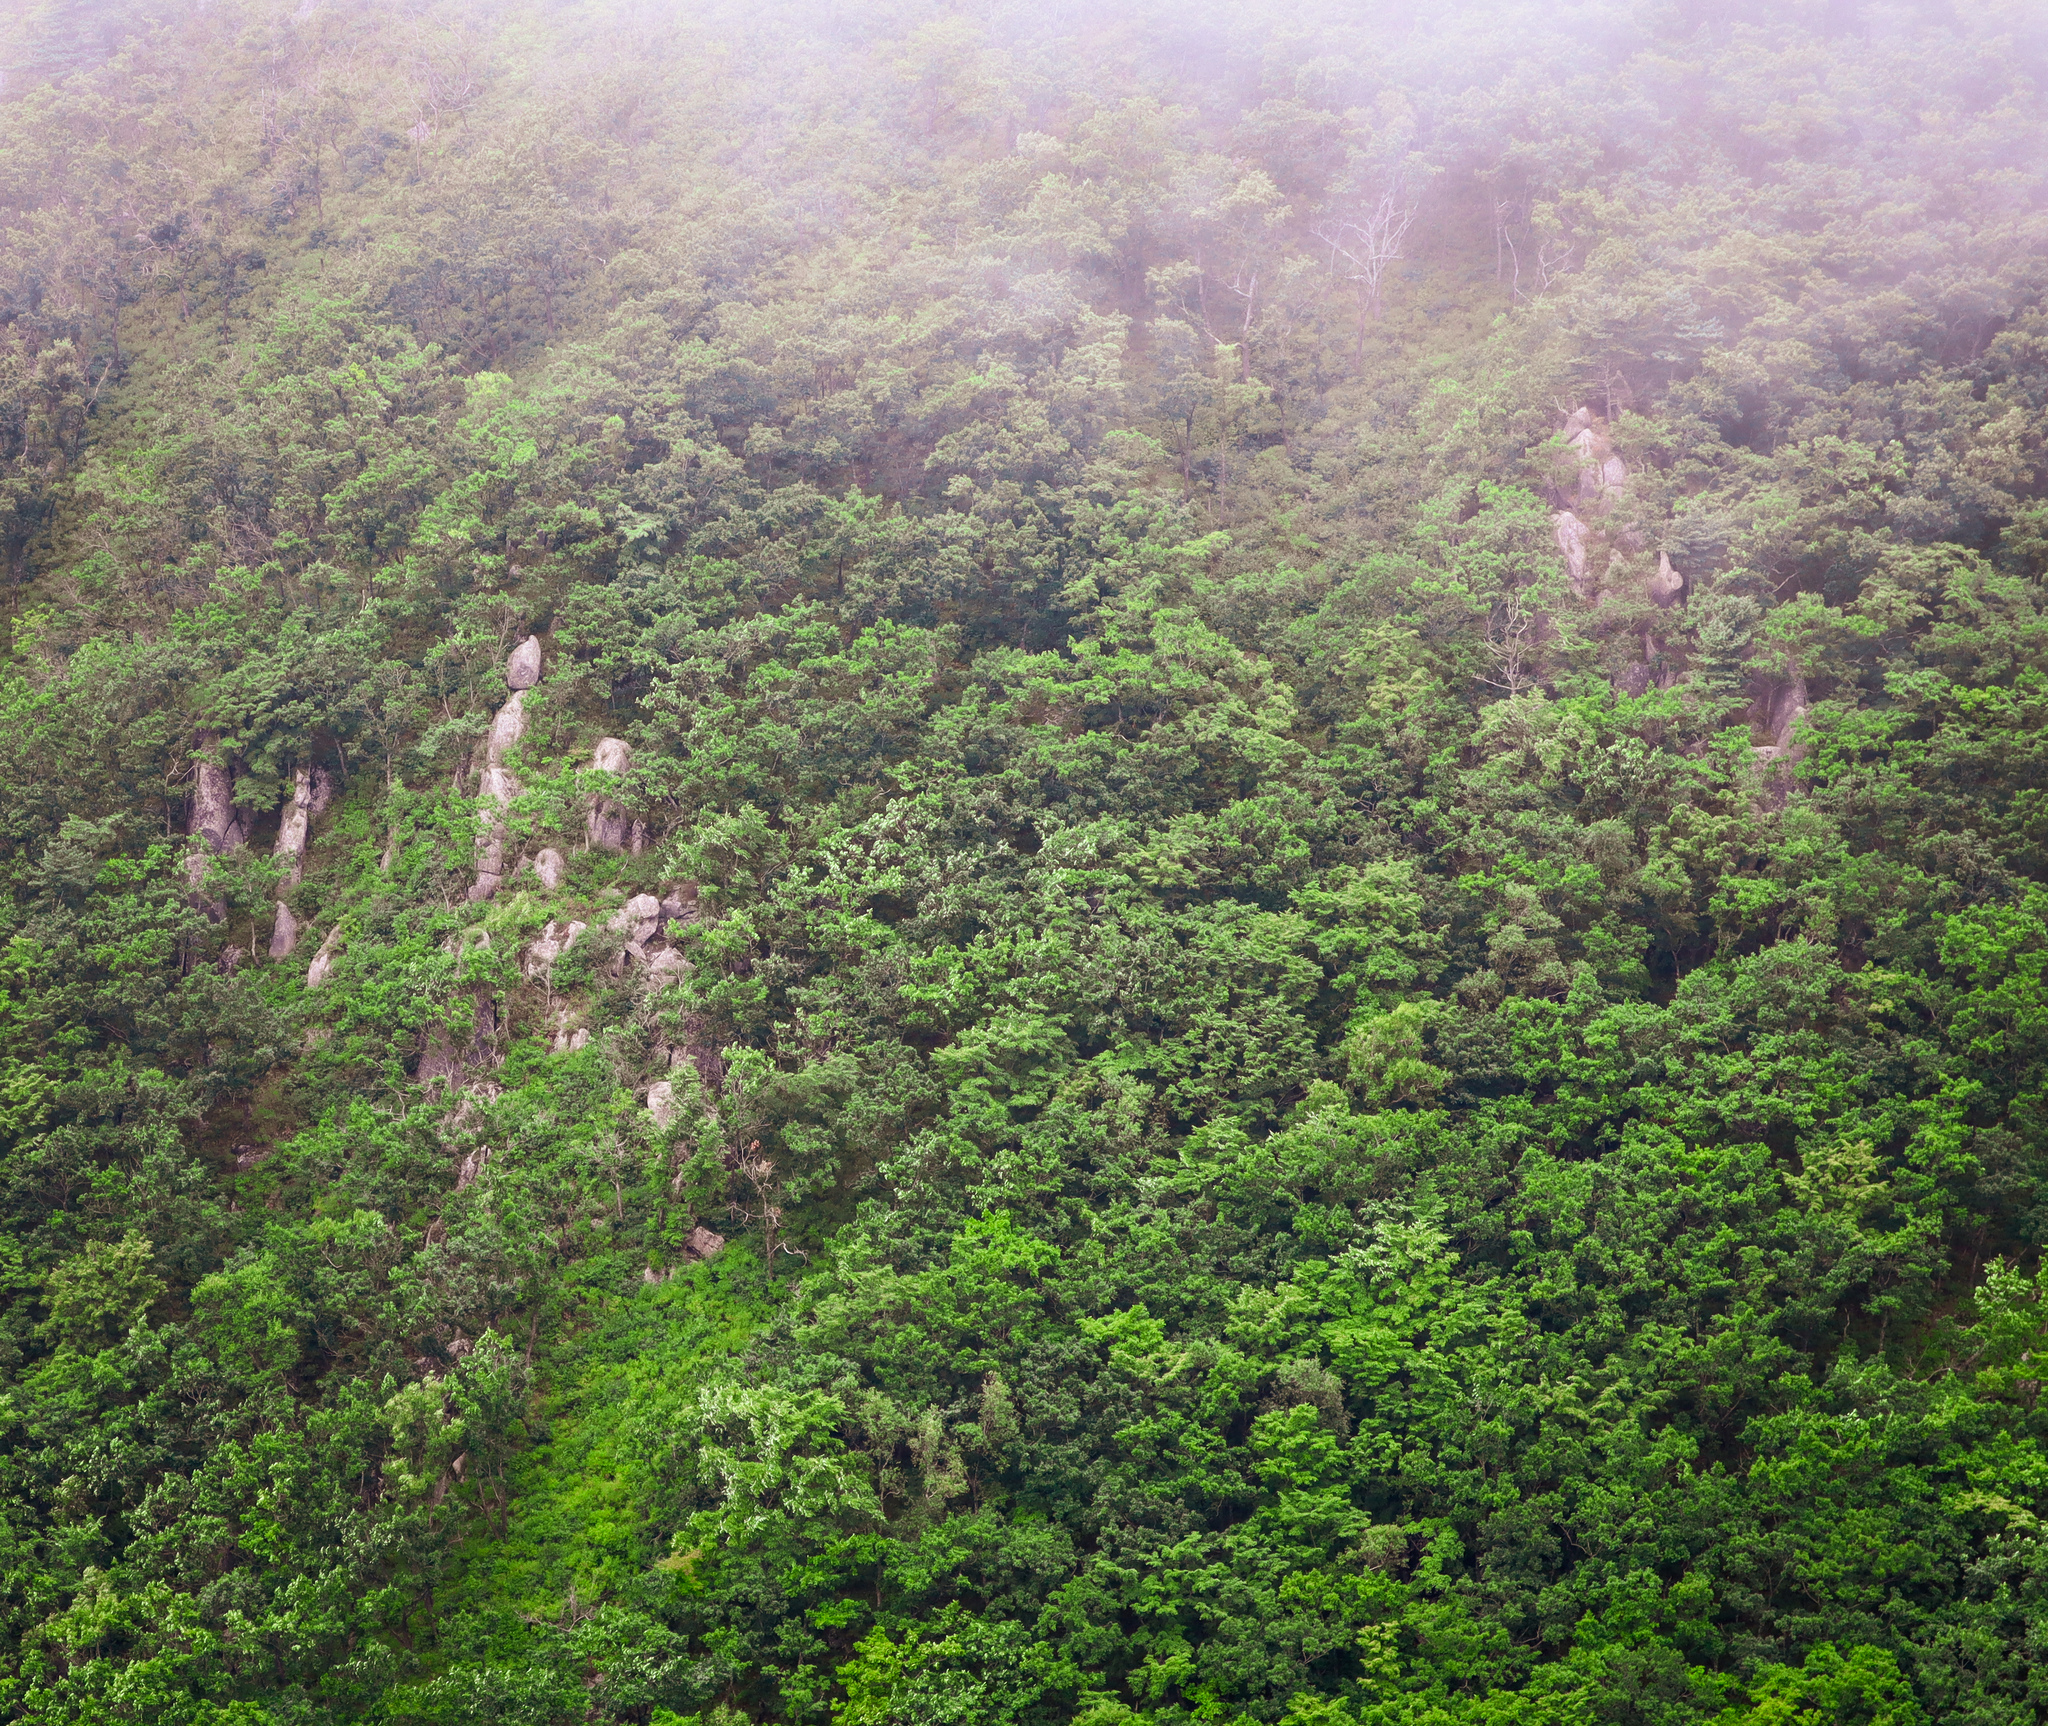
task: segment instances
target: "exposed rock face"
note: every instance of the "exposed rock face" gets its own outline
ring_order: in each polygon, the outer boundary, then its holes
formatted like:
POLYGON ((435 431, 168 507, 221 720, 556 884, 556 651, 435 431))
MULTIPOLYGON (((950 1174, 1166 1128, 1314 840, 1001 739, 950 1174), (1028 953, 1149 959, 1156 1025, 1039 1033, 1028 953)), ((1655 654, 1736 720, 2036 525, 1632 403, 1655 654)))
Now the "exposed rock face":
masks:
POLYGON ((1591 597, 1587 584, 1587 533, 1585 525, 1573 511, 1563 510, 1554 514, 1553 523, 1556 539, 1560 552, 1566 559, 1572 589, 1577 598, 1586 599, 1591 597))
POLYGON ((276 902, 274 927, 268 950, 270 959, 279 960, 289 956, 295 946, 298 934, 298 925, 287 903, 280 901, 276 902))
POLYGON ((488 898, 497 891, 504 878, 509 809, 519 790, 518 782, 508 770, 494 765, 485 769, 481 790, 483 806, 479 813, 479 832, 477 840, 477 878, 468 895, 473 902, 488 898))
POLYGON ((1802 759, 1807 752, 1806 746, 1793 741, 1795 728, 1807 714, 1808 692, 1803 674, 1796 666, 1783 679, 1759 680, 1762 686, 1752 685, 1752 700, 1749 714, 1753 737, 1759 729, 1769 738, 1758 750, 1775 758, 1802 759))
POLYGON ((652 955, 648 962, 648 972, 650 988, 656 991, 688 974, 691 969, 690 962, 673 949, 665 948, 652 955))
POLYGON ((245 835, 233 805, 234 778, 230 768, 203 760, 196 764, 196 780, 188 830, 192 836, 203 838, 212 854, 219 854, 238 844, 245 835))
MULTIPOLYGON (((587 840, 593 848, 613 851, 626 849, 633 824, 616 803, 600 795, 594 799, 587 823, 587 840)), ((632 751, 624 740, 607 737, 599 740, 593 754, 592 769, 622 776, 632 769, 632 751)))
POLYGON ((551 847, 542 850, 534 860, 535 872, 544 888, 551 892, 559 889, 566 876, 567 868, 566 860, 560 851, 551 847))
POLYGON ((470 1036, 465 1040, 438 1021, 430 1027, 415 1076, 422 1084, 441 1078, 449 1079, 452 1088, 461 1088, 472 1071, 486 1070, 497 1065, 495 1046, 497 1018, 492 1000, 484 993, 473 997, 470 1036))
POLYGON ((672 1125, 677 1113, 673 1083, 664 1079, 651 1086, 647 1094, 646 1106, 657 1127, 664 1130, 672 1125))
POLYGON ((726 1238, 700 1224, 693 1227, 685 1241, 686 1250, 691 1258, 701 1260, 713 1258, 727 1245, 726 1238))
POLYGON ((501 765, 509 752, 523 740, 525 725, 523 707, 525 691, 520 689, 496 713, 486 743, 486 766, 495 767, 501 765))
POLYGON ((203 841, 206 849, 193 851, 184 862, 188 879, 195 888, 204 877, 207 859, 239 847, 247 840, 247 826, 234 806, 234 777, 230 767, 202 761, 195 763, 195 783, 187 833, 203 841))
POLYGON ((522 692, 537 685, 541 678, 542 658, 541 644, 537 636, 529 635, 509 656, 506 667, 506 677, 509 688, 516 692, 522 692))

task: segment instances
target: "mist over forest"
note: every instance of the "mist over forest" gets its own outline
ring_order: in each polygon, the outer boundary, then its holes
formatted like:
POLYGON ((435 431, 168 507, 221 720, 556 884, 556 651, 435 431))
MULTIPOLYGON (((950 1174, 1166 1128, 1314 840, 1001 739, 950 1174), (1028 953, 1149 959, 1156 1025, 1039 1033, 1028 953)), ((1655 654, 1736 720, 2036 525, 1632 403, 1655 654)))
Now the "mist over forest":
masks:
POLYGON ((76 1726, 2033 1726, 2048 1694, 2048 8, 2038 0, 151 0, 17 0, 0 44, 0 1720, 76 1726))

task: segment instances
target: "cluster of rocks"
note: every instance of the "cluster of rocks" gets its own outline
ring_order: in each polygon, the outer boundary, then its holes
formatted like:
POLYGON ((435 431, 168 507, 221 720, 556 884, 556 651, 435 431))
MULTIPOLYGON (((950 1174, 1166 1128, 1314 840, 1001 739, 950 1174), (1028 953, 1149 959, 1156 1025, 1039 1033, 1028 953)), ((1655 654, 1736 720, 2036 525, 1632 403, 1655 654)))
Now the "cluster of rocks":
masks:
MULTIPOLYGON (((1613 445, 1606 422, 1586 405, 1567 415, 1559 434, 1569 454, 1569 470, 1561 478, 1553 522, 1557 546, 1565 561, 1574 595, 1593 604, 1607 597, 1595 572, 1594 555, 1601 550, 1641 555, 1642 541, 1631 529, 1610 519, 1627 494, 1631 478, 1626 462, 1613 445)), ((1781 807, 1789 787, 1789 766, 1805 756, 1805 746, 1794 741, 1795 728, 1807 713, 1807 686, 1796 662, 1777 670, 1760 670, 1751 675, 1749 717, 1753 739, 1761 733, 1768 741, 1752 744, 1756 759, 1774 768, 1766 799, 1781 807)), ((1656 626, 1641 630, 1641 658, 1622 665, 1611 679, 1616 692, 1633 698, 1645 694, 1654 679, 1667 685, 1676 678, 1668 647, 1656 626)), ((1666 549, 1659 548, 1656 567, 1640 591, 1657 610, 1667 612, 1685 602, 1689 584, 1666 549)), ((1603 567, 1613 568, 1611 555, 1603 567)))
MULTIPOLYGON (((209 860, 243 848, 250 838, 252 823, 248 813, 237 804, 238 777, 231 761, 215 759, 221 742, 217 733, 200 734, 186 833, 198 842, 183 861, 187 879, 196 894, 202 887, 209 860)), ((327 768, 305 764, 296 768, 292 794, 282 813, 274 854, 283 869, 283 886, 296 886, 302 878, 312 822, 330 805, 336 790, 335 777, 327 768)), ((275 901, 273 929, 267 952, 273 960, 289 957, 302 932, 286 900, 275 901)), ((220 907, 209 904, 209 913, 218 916, 220 907)))
MULTIPOLYGON (((505 762, 526 735, 524 704, 527 693, 540 683, 543 668, 542 649, 538 636, 529 636, 509 655, 505 675, 511 694, 494 716, 485 742, 485 761, 480 784, 482 803, 477 849, 477 872, 468 897, 476 902, 493 896, 506 879, 510 811, 521 787, 505 762)), ((630 817, 617 802, 600 792, 592 797, 586 824, 587 842, 597 850, 643 852, 649 835, 646 822, 630 817)), ((631 746, 622 739, 606 737, 595 743, 591 770, 622 778, 632 770, 631 746)), ((546 889, 555 891, 566 874, 566 861, 558 850, 546 847, 531 862, 546 889)))

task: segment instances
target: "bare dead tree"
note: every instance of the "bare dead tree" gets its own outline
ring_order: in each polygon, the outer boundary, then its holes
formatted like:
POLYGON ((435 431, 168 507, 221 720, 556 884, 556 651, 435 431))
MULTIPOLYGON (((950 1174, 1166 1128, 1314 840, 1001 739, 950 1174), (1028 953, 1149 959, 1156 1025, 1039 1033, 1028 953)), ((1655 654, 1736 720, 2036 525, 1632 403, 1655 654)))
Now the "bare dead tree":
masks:
POLYGON ((1543 620, 1541 614, 1526 607, 1520 589, 1510 589, 1494 609, 1486 631, 1485 648, 1494 665, 1493 675, 1481 678, 1485 683, 1504 692, 1511 700, 1536 684, 1533 665, 1535 650, 1540 640, 1543 620))
POLYGON ((1405 238, 1417 215, 1418 205, 1397 179, 1390 183, 1370 210, 1357 219, 1330 217, 1311 229, 1317 239, 1330 248, 1333 270, 1340 256, 1349 265, 1348 276, 1357 289, 1361 303, 1356 365, 1363 370, 1365 328, 1368 321, 1379 321, 1383 311, 1383 282, 1387 268, 1402 257, 1405 238))

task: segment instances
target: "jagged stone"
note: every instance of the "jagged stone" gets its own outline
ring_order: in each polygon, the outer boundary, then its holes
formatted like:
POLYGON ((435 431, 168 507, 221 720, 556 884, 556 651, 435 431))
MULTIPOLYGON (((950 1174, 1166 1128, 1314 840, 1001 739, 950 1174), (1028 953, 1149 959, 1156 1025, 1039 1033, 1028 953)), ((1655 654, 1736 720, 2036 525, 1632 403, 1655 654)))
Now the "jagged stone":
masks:
POLYGON ((1684 579, 1672 566, 1668 553, 1660 550, 1658 570, 1648 585, 1648 595, 1652 603, 1663 609, 1668 609, 1682 598, 1685 586, 1684 579))
POLYGON ((508 755, 523 739, 525 724, 523 709, 524 690, 514 693, 496 714, 486 741, 486 763, 488 767, 499 767, 508 755))
POLYGON ((273 961, 288 957, 295 946, 298 934, 298 925, 287 903, 278 900, 275 907, 275 918, 273 932, 269 946, 269 956, 273 961))
POLYGON ((727 1243, 726 1238, 700 1224, 692 1228, 685 1240, 685 1250, 692 1259, 707 1260, 716 1256, 727 1243))
POLYGON ((288 883, 295 886, 301 881, 312 821, 329 806, 334 793, 334 778, 326 769, 302 766, 295 771, 292 797, 282 814, 274 856, 286 866, 288 883))
POLYGON ((637 856, 645 851, 649 838, 649 827, 646 821, 634 818, 630 825, 627 847, 630 854, 637 856))
POLYGON ((335 955, 343 948, 341 929, 338 924, 324 940, 308 967, 306 985, 308 989, 320 987, 330 974, 335 955))
POLYGON ((566 860, 560 851, 551 847, 542 850, 534 860, 534 869, 543 887, 551 892, 559 889, 566 876, 567 868, 566 860))
POLYGON ((629 931, 629 941, 636 945, 642 945, 654 936, 659 926, 662 914, 660 901, 649 894, 642 893, 634 896, 608 920, 608 928, 621 931, 629 931))
POLYGON ((666 948, 651 955, 647 967, 650 989, 658 990, 690 973, 691 963, 675 950, 666 948))
POLYGON ((514 691, 522 692, 537 685, 540 680, 542 664, 542 650, 538 636, 530 635, 509 655, 506 667, 507 685, 514 691))
POLYGON ((525 973, 529 978, 544 975, 570 949, 588 926, 582 921, 573 921, 558 931, 558 924, 550 919, 540 936, 529 948, 525 973))

